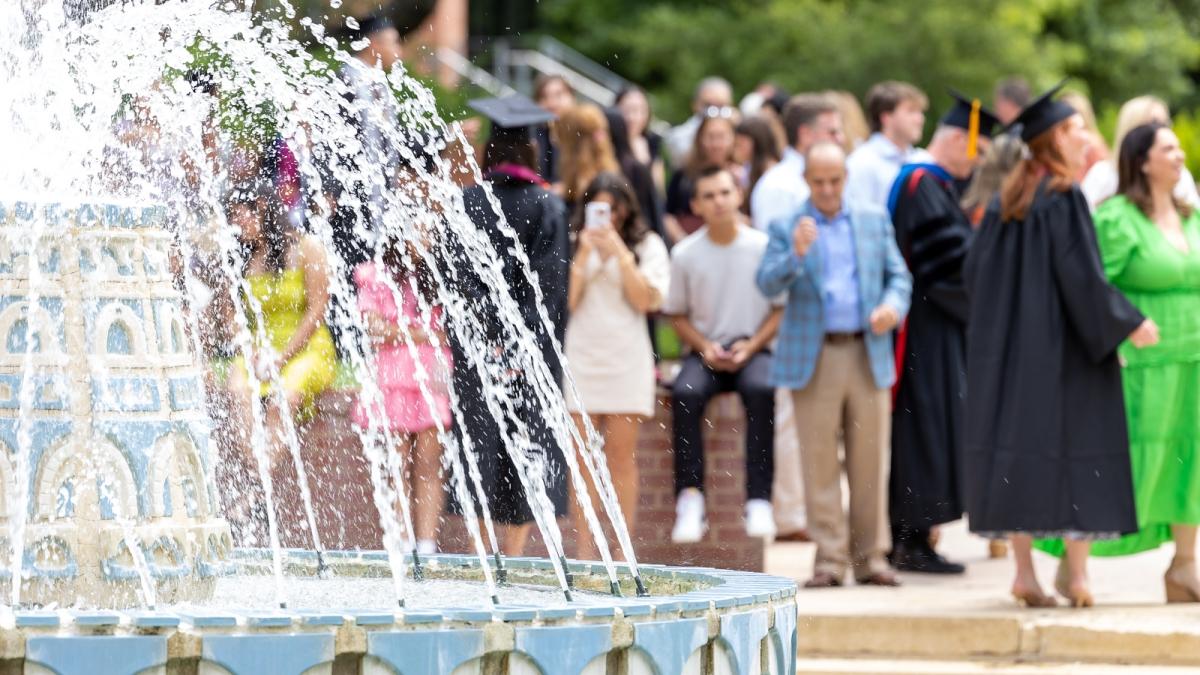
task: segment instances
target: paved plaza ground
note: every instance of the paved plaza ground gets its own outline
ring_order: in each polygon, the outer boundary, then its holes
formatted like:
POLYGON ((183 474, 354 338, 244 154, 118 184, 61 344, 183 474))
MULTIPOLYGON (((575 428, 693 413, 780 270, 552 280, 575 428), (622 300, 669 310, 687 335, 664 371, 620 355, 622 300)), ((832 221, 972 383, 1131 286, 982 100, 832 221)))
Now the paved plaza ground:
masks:
MULTIPOLYGON (((948 557, 969 565, 964 577, 903 574, 903 588, 851 587, 827 590, 801 590, 798 598, 800 671, 804 673, 1106 673, 1171 673, 1200 672, 1200 605, 1164 605, 1162 576, 1171 556, 1171 547, 1132 557, 1092 560, 1091 571, 1097 607, 1085 610, 1059 609, 1030 611, 1018 607, 1008 594, 1012 570, 1011 560, 988 560, 987 541, 969 534, 961 522, 944 529, 942 549, 948 557)), ((813 545, 775 543, 767 549, 766 572, 792 577, 802 584, 812 573, 813 545)), ((1053 579, 1057 560, 1038 554, 1037 565, 1047 591, 1053 579)))

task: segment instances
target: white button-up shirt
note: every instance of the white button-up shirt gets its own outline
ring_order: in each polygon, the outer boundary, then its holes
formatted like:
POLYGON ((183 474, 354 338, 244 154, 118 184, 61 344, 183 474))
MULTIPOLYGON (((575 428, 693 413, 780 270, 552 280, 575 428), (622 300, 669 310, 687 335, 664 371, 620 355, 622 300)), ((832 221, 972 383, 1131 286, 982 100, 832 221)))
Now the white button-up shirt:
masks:
POLYGON ((846 200, 853 205, 870 204, 887 211, 887 204, 891 189, 901 167, 905 164, 919 162, 933 163, 932 157, 926 150, 918 148, 901 149, 881 133, 876 132, 851 153, 847 161, 847 171, 846 200))
POLYGON ((762 175, 752 192, 750 199, 752 224, 755 228, 766 232, 771 221, 796 213, 810 194, 810 190, 803 177, 805 166, 804 156, 791 147, 784 149, 781 161, 762 175))

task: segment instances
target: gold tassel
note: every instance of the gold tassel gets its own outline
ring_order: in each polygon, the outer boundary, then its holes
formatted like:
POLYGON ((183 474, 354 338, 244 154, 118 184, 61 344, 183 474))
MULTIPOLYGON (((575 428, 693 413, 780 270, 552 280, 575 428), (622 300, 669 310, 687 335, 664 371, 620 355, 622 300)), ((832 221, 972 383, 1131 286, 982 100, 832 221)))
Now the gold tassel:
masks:
POLYGON ((979 99, 974 99, 971 106, 971 110, 969 118, 967 155, 969 159, 974 159, 978 153, 978 145, 980 118, 981 102, 979 99))

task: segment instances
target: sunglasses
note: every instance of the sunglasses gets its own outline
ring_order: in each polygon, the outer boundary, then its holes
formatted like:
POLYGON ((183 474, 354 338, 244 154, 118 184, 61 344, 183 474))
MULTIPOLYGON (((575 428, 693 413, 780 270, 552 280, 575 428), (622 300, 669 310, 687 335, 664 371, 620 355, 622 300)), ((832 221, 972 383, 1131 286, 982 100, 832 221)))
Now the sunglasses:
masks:
POLYGON ((704 116, 707 118, 718 118, 731 119, 736 115, 736 110, 729 106, 708 106, 704 111, 704 116))

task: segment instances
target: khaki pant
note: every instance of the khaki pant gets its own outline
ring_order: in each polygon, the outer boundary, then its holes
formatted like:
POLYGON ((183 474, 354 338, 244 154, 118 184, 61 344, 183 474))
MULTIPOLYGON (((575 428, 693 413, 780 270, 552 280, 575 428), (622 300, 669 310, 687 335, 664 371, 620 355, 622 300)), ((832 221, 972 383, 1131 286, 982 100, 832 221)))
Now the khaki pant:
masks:
POLYGON ((815 569, 842 578, 848 565, 858 579, 889 569, 885 557, 890 541, 887 507, 890 437, 890 391, 876 387, 862 339, 824 343, 812 380, 805 389, 792 391, 807 509, 808 533, 817 547, 815 569), (844 446, 844 466, 850 490, 848 522, 843 507, 841 480, 843 465, 838 452, 839 432, 844 446))
POLYGON ((806 528, 806 510, 799 448, 793 410, 791 390, 779 389, 777 393, 774 424, 775 442, 774 446, 775 468, 772 493, 772 503, 776 525, 780 534, 791 534, 806 528))

